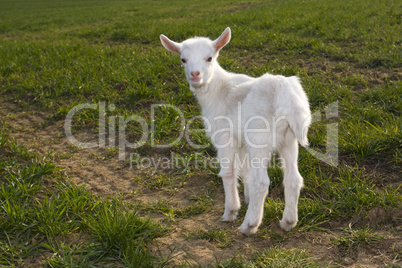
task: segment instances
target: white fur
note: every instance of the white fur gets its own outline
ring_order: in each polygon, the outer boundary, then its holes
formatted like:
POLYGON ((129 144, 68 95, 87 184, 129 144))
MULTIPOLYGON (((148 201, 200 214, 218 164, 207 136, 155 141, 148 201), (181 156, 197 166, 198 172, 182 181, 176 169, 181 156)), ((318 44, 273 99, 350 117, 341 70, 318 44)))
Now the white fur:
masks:
POLYGON ((207 135, 216 146, 221 168, 219 175, 223 181, 225 196, 225 211, 222 217, 222 221, 234 221, 240 208, 240 201, 237 188, 237 180, 239 175, 244 183, 245 201, 248 205, 248 209, 240 231, 245 234, 254 234, 262 221, 264 204, 270 182, 267 171, 267 166, 273 153, 277 152, 281 156, 284 173, 285 199, 285 207, 283 217, 280 223, 281 228, 287 231, 294 227, 298 221, 297 206, 300 190, 303 184, 303 179, 298 170, 297 164, 298 152, 298 143, 305 147, 308 143, 307 138, 307 131, 311 121, 311 117, 308 100, 297 77, 286 77, 278 75, 266 74, 258 78, 253 78, 243 74, 235 74, 226 71, 216 62, 220 49, 230 41, 231 33, 230 28, 226 28, 220 37, 214 41, 207 38, 199 37, 189 39, 180 43, 173 42, 163 35, 160 36, 163 46, 170 51, 179 55, 183 61, 186 77, 202 109, 207 135))

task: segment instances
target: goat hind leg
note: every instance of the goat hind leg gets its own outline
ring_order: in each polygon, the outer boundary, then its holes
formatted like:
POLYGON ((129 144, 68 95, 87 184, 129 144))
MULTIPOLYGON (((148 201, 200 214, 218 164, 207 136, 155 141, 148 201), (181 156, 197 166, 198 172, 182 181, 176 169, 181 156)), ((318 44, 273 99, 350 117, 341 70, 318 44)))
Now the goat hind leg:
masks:
POLYGON ((263 216, 263 208, 266 197, 268 193, 268 189, 270 181, 268 176, 267 169, 262 167, 262 168, 250 168, 249 189, 249 194, 250 200, 247 212, 244 220, 240 228, 240 232, 249 235, 256 233, 260 224, 261 224, 263 216))
POLYGON ((298 170, 297 165, 298 149, 298 145, 296 139, 292 139, 292 140, 284 145, 279 152, 282 158, 282 162, 284 174, 284 183, 285 203, 285 207, 282 219, 280 222, 280 225, 283 230, 288 231, 292 228, 295 227, 298 221, 298 213, 297 209, 300 192, 303 185, 303 179, 298 170))
POLYGON ((249 204, 250 200, 250 194, 249 183, 249 179, 248 168, 244 168, 240 170, 240 176, 242 179, 244 190, 244 202, 247 204, 249 204))
POLYGON ((236 161, 236 164, 238 164, 239 174, 243 183, 244 191, 244 203, 249 204, 250 197, 249 182, 249 173, 250 165, 249 160, 246 153, 245 148, 242 148, 239 155, 238 161, 236 161))

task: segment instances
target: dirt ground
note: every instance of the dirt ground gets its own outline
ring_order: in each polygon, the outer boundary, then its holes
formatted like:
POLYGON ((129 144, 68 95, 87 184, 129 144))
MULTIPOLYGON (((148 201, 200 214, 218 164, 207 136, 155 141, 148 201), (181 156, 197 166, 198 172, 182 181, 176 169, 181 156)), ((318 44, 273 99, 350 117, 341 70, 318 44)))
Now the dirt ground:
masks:
MULTIPOLYGON (((347 227, 349 222, 332 223, 328 231, 295 232, 289 236, 280 230, 278 223, 262 226, 287 238, 283 240, 276 240, 271 237, 263 237, 256 235, 248 237, 238 232, 239 222, 229 223, 220 222, 220 218, 223 211, 224 196, 222 186, 217 186, 213 207, 205 213, 176 221, 171 223, 172 229, 168 234, 158 239, 153 248, 155 255, 172 256, 171 265, 180 264, 186 259, 188 263, 204 265, 213 264, 220 260, 228 260, 237 255, 248 257, 258 251, 274 247, 279 247, 288 249, 299 248, 306 249, 308 253, 314 260, 326 263, 330 266, 359 267, 384 267, 384 263, 393 263, 397 266, 402 264, 394 259, 393 251, 401 253, 402 243, 400 239, 401 227, 395 229, 400 233, 392 232, 383 226, 375 232, 382 235, 384 239, 359 247, 355 252, 345 252, 330 242, 334 235, 340 232, 340 227, 347 227), (219 229, 227 229, 234 238, 228 247, 220 248, 216 242, 198 239, 186 239, 185 234, 191 231, 199 230, 209 230, 215 227, 219 229)), ((64 120, 49 120, 46 113, 36 112, 21 108, 16 104, 8 101, 0 94, 0 122, 6 122, 11 132, 11 137, 43 155, 52 154, 54 163, 63 168, 69 180, 77 185, 83 185, 95 195, 104 197, 113 196, 118 193, 123 194, 127 201, 147 203, 156 201, 161 198, 179 206, 188 204, 190 195, 205 192, 205 187, 210 182, 210 178, 197 174, 188 178, 185 185, 175 190, 174 194, 156 190, 150 190, 137 183, 133 178, 146 175, 152 176, 149 170, 140 170, 130 167, 127 161, 119 161, 117 155, 108 156, 108 148, 79 149, 73 146, 66 137, 64 129, 64 120)), ((96 140, 96 133, 82 131, 75 137, 79 140, 96 140)), ((375 222, 385 211, 379 209, 370 211, 369 218, 375 222)), ((163 221, 165 217, 159 214, 150 214, 154 219, 163 221)), ((400 219, 401 215, 394 215, 396 220, 400 219)))

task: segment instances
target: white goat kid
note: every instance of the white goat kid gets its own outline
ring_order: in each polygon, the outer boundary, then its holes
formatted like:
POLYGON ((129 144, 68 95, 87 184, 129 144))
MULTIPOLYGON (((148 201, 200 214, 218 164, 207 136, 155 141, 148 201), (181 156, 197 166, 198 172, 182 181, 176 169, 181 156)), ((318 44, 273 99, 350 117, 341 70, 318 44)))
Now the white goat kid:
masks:
POLYGON ((226 28, 220 37, 214 41, 203 37, 195 37, 179 43, 172 41, 163 35, 160 36, 161 42, 166 49, 179 55, 184 66, 186 77, 202 109, 207 135, 216 147, 221 169, 219 175, 223 181, 225 196, 225 209, 222 221, 234 221, 241 206, 237 186, 238 175, 244 183, 245 201, 249 206, 243 223, 240 228, 241 232, 248 235, 256 232, 262 220, 264 203, 267 195, 270 181, 268 176, 267 169, 272 153, 278 152, 281 158, 284 172, 285 206, 283 217, 280 223, 281 228, 287 231, 294 227, 298 221, 297 206, 299 196, 303 183, 303 179, 298 170, 297 164, 298 152, 298 141, 303 147, 308 144, 307 131, 311 121, 311 116, 308 100, 297 77, 287 77, 276 75, 266 74, 258 78, 253 78, 243 74, 230 73, 221 68, 217 61, 219 51, 230 41, 231 35, 230 28, 226 28))

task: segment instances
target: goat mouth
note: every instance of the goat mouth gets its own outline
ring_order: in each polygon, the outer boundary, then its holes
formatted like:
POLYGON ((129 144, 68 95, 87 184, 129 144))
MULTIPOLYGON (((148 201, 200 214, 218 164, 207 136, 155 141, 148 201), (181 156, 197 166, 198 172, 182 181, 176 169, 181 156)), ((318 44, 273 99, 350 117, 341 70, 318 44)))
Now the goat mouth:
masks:
POLYGON ((202 78, 200 77, 194 77, 196 78, 191 78, 191 81, 195 83, 197 83, 201 82, 202 78))

